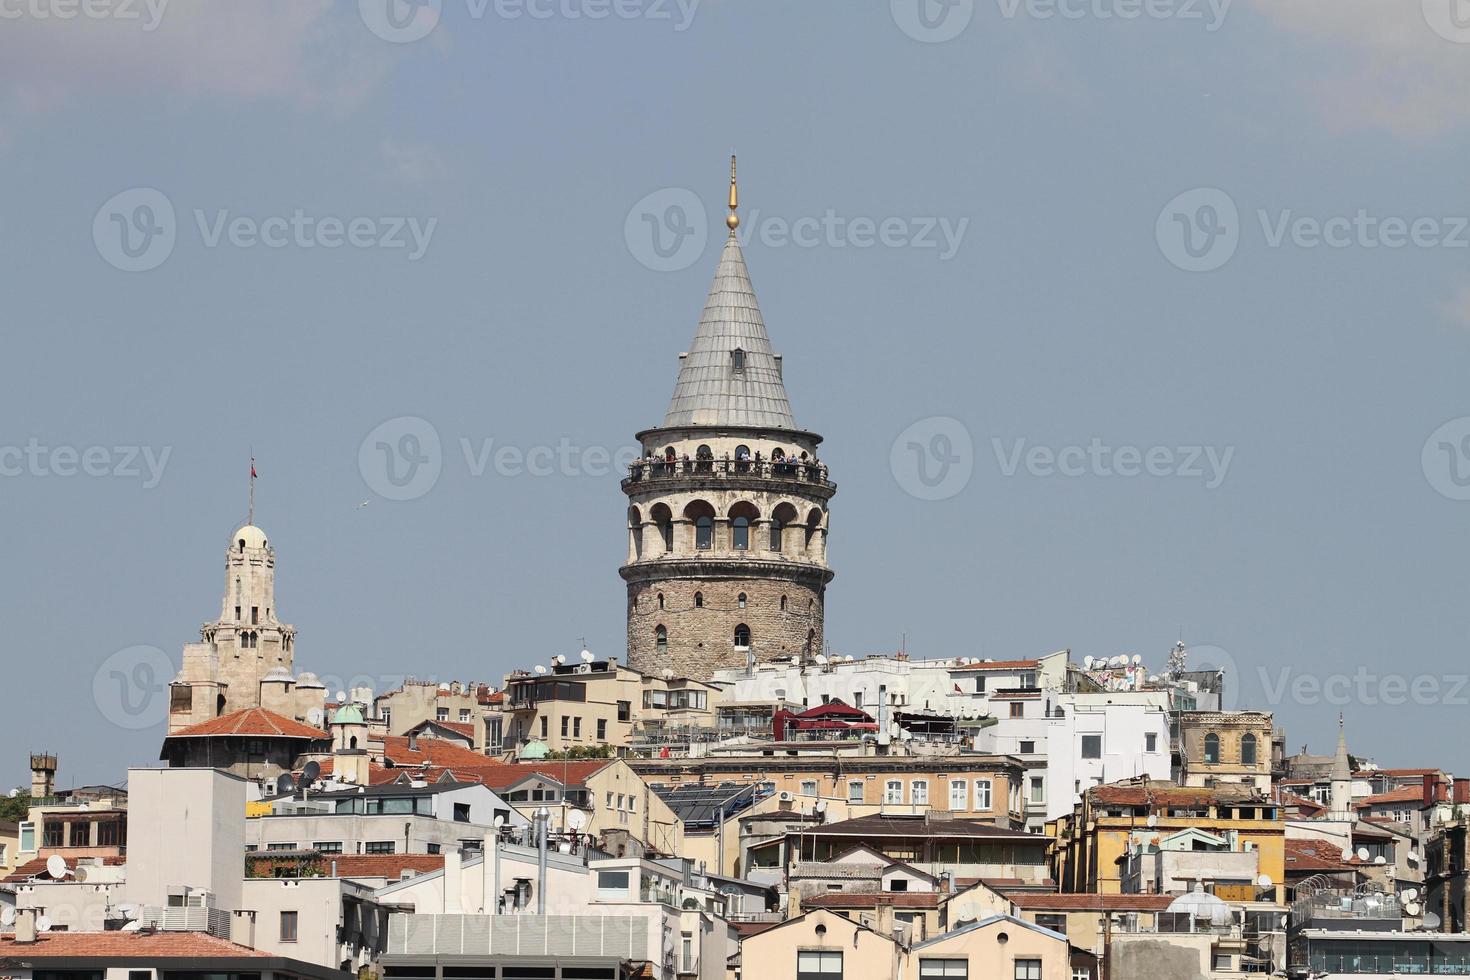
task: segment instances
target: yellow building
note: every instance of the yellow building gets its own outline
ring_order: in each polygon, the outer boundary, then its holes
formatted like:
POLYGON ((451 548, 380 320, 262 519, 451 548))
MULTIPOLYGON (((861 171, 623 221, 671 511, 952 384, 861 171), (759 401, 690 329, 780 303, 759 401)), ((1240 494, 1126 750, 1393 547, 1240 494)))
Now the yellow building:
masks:
POLYGON ((1178 714, 1176 724, 1177 769, 1182 773, 1184 784, 1191 787, 1208 787, 1235 784, 1251 786, 1264 793, 1270 791, 1272 783, 1273 716, 1269 712, 1249 711, 1191 711, 1178 714))
POLYGON ((1140 837, 1164 839, 1182 830, 1198 829, 1228 842, 1232 852, 1257 851, 1256 876, 1269 876, 1271 887, 1251 896, 1261 900, 1283 902, 1285 822, 1275 801, 1249 786, 1187 787, 1155 781, 1138 781, 1090 787, 1071 814, 1056 821, 1052 855, 1056 878, 1063 892, 1122 893, 1131 842, 1136 850, 1140 837))

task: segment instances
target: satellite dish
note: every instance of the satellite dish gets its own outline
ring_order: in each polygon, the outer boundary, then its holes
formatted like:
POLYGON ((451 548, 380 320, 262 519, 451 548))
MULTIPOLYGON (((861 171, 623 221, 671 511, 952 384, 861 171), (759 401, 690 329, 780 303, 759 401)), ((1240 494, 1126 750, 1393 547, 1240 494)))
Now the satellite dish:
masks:
POLYGON ((14 924, 16 917, 16 909, 12 906, 6 906, 0 909, 0 924, 8 927, 14 924))
POLYGON ((1421 909, 1418 903, 1414 902, 1409 902, 1404 905, 1404 912, 1410 916, 1416 916, 1420 913, 1421 909))
POLYGON ((553 657, 553 662, 557 665, 563 665, 566 661, 566 657, 560 654, 553 657))
POLYGON ((307 723, 314 727, 320 728, 324 720, 324 711, 320 708, 311 708, 307 714, 307 723))
POLYGON ((568 813, 567 820, 568 825, 574 832, 580 832, 586 826, 587 820, 586 814, 579 810, 572 810, 568 813))
POLYGON ((505 825, 506 819, 504 816, 498 815, 494 817, 493 825, 497 830, 501 828, 505 825))
POLYGON ((1365 847, 1358 847, 1356 854, 1357 858, 1361 861, 1368 861, 1370 856, 1368 849, 1365 847))
POLYGON ((287 773, 283 773, 277 777, 276 784, 276 790, 277 794, 283 794, 293 792, 295 788, 295 781, 291 774, 287 773))
POLYGON ((819 799, 814 806, 815 813, 824 813, 827 808, 827 801, 825 800, 819 799))
POLYGON ((1137 665, 1141 664, 1141 656, 1136 654, 1131 657, 1132 664, 1137 665))
POLYGON ((136 932, 140 931, 142 927, 142 923, 135 921, 130 921, 122 927, 120 931, 132 932, 136 932))
POLYGON ((50 931, 52 927, 52 922, 49 916, 42 915, 36 922, 37 931, 41 933, 46 933, 50 931))
POLYGON ((335 699, 340 704, 344 704, 347 699, 346 691, 338 690, 335 695, 335 699))
POLYGON ((303 770, 303 780, 307 782, 314 782, 320 777, 321 771, 321 765, 315 760, 307 762, 303 770))
POLYGON ((1407 859, 1411 862, 1418 863, 1420 859, 1418 853, 1412 850, 1407 853, 1407 859))
POLYGON ((1158 825, 1158 814, 1150 814, 1147 819, 1147 825, 1152 828, 1158 825))
POLYGON ((827 661, 827 657, 821 654, 817 654, 815 658, 815 662, 819 665, 826 665, 827 661))
POLYGON ((79 883, 84 883, 88 877, 88 869, 84 866, 78 866, 73 874, 75 880, 79 883))
POLYGON ((1418 889, 1412 887, 1403 891, 1401 896, 1406 902, 1411 902, 1418 898, 1418 889))
POLYGON ((12 788, 8 794, 9 798, 13 799, 17 797, 20 792, 18 788, 12 788))
POLYGON ((976 920, 978 916, 974 903, 966 901, 959 904, 959 906, 955 911, 955 916, 956 922, 972 921, 976 920))
POLYGON ((1386 858, 1382 855, 1380 855, 1376 857, 1375 856, 1374 861, 1375 865, 1382 865, 1386 864, 1386 858))
MULTIPOLYGON (((847 655, 843 658, 845 662, 853 662, 854 658, 852 655, 847 655)), ((972 663, 976 661, 972 661, 972 663)))
POLYGON ((1273 879, 1268 874, 1263 874, 1259 876, 1257 883, 1261 889, 1270 889, 1274 887, 1273 879))
POLYGON ((535 673, 539 675, 544 675, 547 671, 546 667, 538 664, 534 668, 535 673))
POLYGON ((1424 914, 1423 925, 1426 930, 1433 931, 1438 929, 1442 923, 1440 916, 1430 910, 1424 914))
POLYGON ((1352 860, 1354 856, 1352 850, 1349 848, 1345 848, 1341 853, 1341 859, 1346 862, 1348 862, 1352 860))
POLYGON ((580 653, 580 659, 585 663, 591 663, 594 658, 590 650, 584 648, 580 653))
POLYGON ((60 880, 65 877, 67 870, 67 866, 64 858, 59 855, 53 855, 47 859, 46 868, 48 875, 55 880, 60 880))
POLYGON ((118 906, 118 912, 125 919, 132 921, 137 918, 137 906, 131 903, 124 903, 118 906))
POLYGON ((1085 656, 1083 662, 1085 668, 1090 669, 1093 667, 1094 660, 1092 656, 1085 656))

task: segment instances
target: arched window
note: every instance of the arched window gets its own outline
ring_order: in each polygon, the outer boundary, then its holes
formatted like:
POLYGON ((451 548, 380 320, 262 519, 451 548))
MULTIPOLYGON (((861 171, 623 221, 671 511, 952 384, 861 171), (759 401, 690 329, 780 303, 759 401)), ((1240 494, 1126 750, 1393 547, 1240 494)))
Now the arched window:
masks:
POLYGON ((1240 760, 1243 765, 1255 765, 1257 762, 1257 741, 1254 734, 1248 733, 1242 738, 1241 745, 1241 755, 1240 760))
POLYGON ((357 736, 352 736, 349 740, 348 748, 355 751, 358 747, 358 740, 357 736))
POLYGON ((738 516, 732 520, 732 547, 736 550, 749 550, 750 520, 744 516, 738 516))
POLYGON ((700 445, 696 451, 696 472, 703 473, 709 473, 712 468, 713 453, 711 449, 708 445, 700 445))
POLYGON ((741 624, 735 627, 734 634, 734 645, 738 648, 748 648, 751 644, 751 635, 749 627, 745 624, 741 624))
POLYGON ((748 446, 742 444, 737 446, 735 450, 735 469, 737 473, 749 472, 749 462, 751 454, 748 446))
POLYGON ((745 353, 741 348, 736 348, 731 353, 731 358, 732 370, 736 373, 743 373, 745 369, 745 353))
POLYGON ((665 599, 664 594, 660 592, 657 595, 657 606, 659 610, 663 610, 665 607, 665 599))
POLYGON ((787 608, 788 599, 786 595, 783 594, 780 598, 779 608, 781 612, 785 612, 787 608))
POLYGON ((713 543, 713 518, 708 515, 703 515, 695 519, 695 544, 697 550, 711 550, 713 543))
POLYGON ((737 598, 738 608, 744 609, 747 605, 747 596, 744 592, 739 593, 737 598))
POLYGON ((696 608, 704 608, 704 597, 702 591, 697 591, 694 595, 694 604, 696 608))
POLYGON ((1204 741, 1204 762, 1211 764, 1215 764, 1219 762, 1219 736, 1213 732, 1206 735, 1204 741))
POLYGON ((655 629, 655 636, 656 648, 660 651, 666 650, 667 644, 667 630, 665 626, 660 624, 655 629))

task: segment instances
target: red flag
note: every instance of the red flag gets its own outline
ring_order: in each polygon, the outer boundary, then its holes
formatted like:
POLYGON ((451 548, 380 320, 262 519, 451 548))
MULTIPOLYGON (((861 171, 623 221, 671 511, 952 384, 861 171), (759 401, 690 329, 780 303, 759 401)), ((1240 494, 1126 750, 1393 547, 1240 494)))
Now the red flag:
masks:
POLYGON ((252 459, 250 470, 250 475, 252 479, 257 478, 256 469, 252 459))

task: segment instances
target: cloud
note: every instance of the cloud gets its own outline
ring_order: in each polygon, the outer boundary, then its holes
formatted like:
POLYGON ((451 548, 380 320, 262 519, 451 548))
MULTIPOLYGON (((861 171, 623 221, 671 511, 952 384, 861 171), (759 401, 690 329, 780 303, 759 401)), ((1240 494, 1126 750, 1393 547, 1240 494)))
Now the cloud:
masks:
POLYGON ((1375 129, 1413 140, 1425 140, 1470 122, 1470 103, 1460 96, 1470 85, 1470 29, 1459 29, 1450 15, 1459 0, 1244 0, 1263 18, 1321 51, 1323 57, 1295 59, 1294 71, 1314 71, 1306 65, 1322 65, 1303 84, 1303 93, 1320 110, 1330 125, 1342 129, 1375 129))
POLYGON ((447 168, 437 150, 430 146, 404 143, 389 138, 383 140, 378 148, 380 166, 383 174, 400 182, 417 186, 438 181, 447 176, 447 168))
POLYGON ((15 131, 15 121, 52 112, 97 93, 190 101, 211 99, 276 100, 309 109, 342 112, 359 103, 391 67, 386 47, 371 37, 355 16, 347 16, 329 0, 117 0, 77 5, 39 0, 7 9, 27 12, 0 20, 0 129, 15 131), (57 17, 58 11, 90 8, 106 11, 110 15, 57 17))

